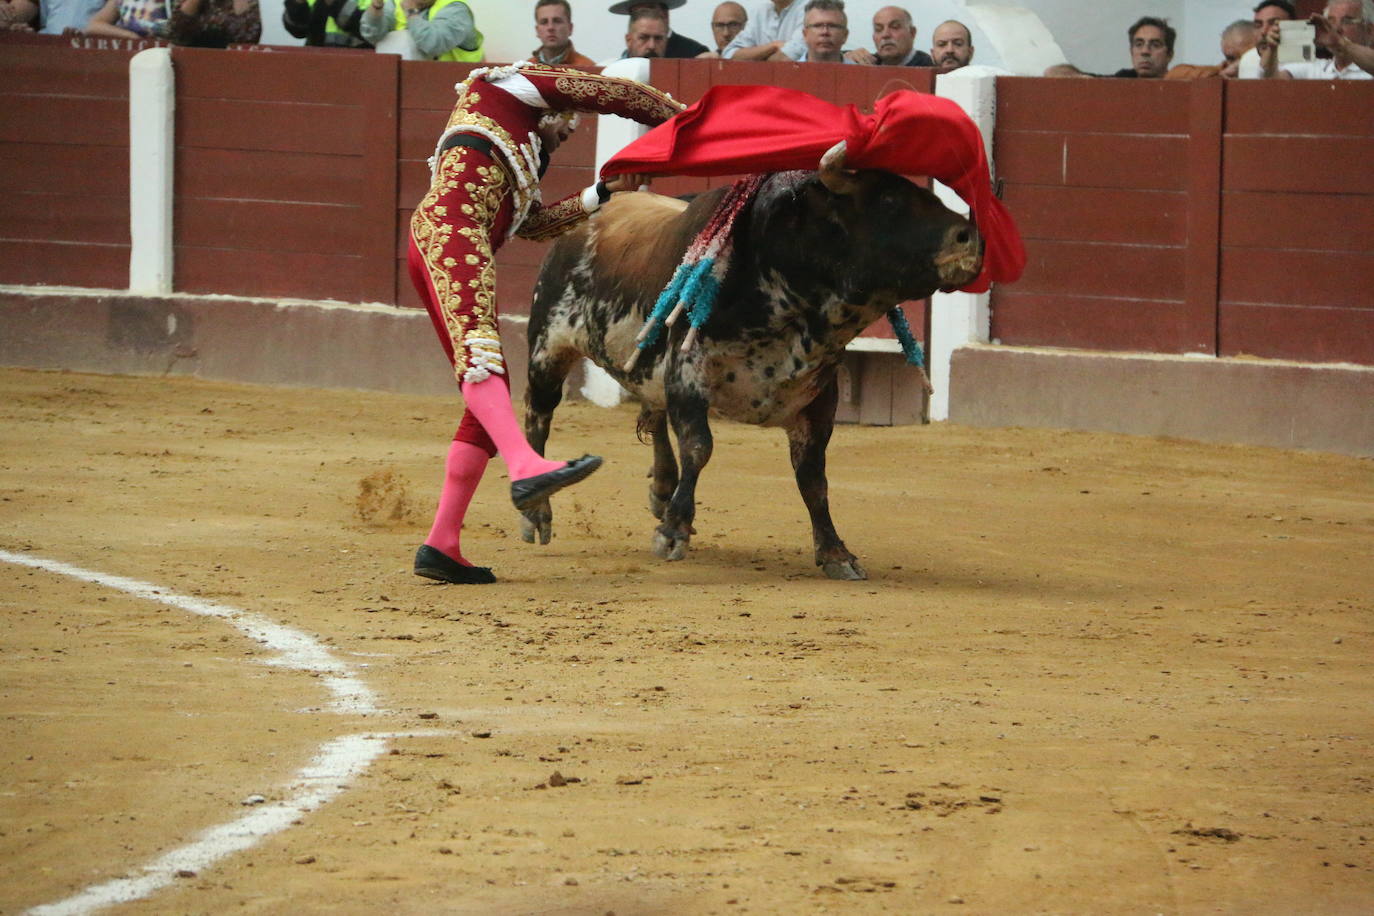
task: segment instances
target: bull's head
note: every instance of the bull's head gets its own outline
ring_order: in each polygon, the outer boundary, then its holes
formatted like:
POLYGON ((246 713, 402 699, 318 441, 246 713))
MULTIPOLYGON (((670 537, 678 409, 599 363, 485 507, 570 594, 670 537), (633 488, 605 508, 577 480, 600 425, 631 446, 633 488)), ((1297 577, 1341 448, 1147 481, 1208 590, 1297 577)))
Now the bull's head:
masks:
POLYGON ((933 193, 888 173, 876 172, 861 173, 845 168, 846 144, 843 140, 823 154, 818 172, 819 181, 834 197, 849 199, 858 218, 847 226, 854 241, 863 244, 863 235, 872 235, 866 250, 853 252, 861 257, 871 253, 893 273, 893 290, 913 297, 917 295, 903 277, 918 286, 923 284, 950 291, 971 282, 982 268, 982 242, 972 222, 945 207, 933 193), (925 276, 919 281, 914 274, 925 276), (894 180, 905 187, 894 186, 894 180))

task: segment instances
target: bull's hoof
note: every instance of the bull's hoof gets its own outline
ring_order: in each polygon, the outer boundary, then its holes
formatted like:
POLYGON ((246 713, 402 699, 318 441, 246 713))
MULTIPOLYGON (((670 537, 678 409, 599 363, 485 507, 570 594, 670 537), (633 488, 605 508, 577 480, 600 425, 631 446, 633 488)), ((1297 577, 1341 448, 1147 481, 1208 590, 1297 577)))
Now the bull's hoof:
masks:
POLYGON ((685 559, 688 552, 689 540, 688 536, 676 537, 671 537, 656 531, 653 540, 653 553, 661 559, 668 561, 677 561, 685 559))
POLYGON ((856 581, 868 579, 868 576, 856 559, 851 558, 847 560, 837 559, 826 561, 821 564, 827 577, 838 580, 856 581))
POLYGON ((520 523, 522 540, 526 543, 535 543, 537 537, 540 544, 545 545, 550 544, 552 515, 551 508, 546 501, 542 506, 537 506, 522 513, 520 523))

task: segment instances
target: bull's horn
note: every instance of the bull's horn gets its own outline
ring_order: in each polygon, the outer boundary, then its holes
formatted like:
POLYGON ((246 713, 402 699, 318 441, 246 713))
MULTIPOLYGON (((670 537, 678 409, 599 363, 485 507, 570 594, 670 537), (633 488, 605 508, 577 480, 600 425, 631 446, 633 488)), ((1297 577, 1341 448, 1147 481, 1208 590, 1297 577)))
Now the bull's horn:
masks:
POLYGON ((854 171, 844 169, 847 146, 847 142, 843 140, 833 146, 821 157, 819 172, 820 181, 833 193, 839 195, 847 195, 855 192, 858 185, 854 171))

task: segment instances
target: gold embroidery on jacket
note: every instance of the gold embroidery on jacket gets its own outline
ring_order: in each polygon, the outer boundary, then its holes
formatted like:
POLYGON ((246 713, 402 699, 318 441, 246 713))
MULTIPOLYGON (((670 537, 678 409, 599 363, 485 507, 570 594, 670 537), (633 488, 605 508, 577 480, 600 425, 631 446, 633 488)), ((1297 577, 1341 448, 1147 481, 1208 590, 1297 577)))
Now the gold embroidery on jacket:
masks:
POLYGON ((467 256, 467 267, 477 267, 476 275, 467 281, 474 303, 472 311, 474 321, 465 331, 464 340, 483 338, 499 339, 495 302, 495 267, 490 234, 501 206, 508 192, 508 181, 505 170, 494 165, 477 167, 476 172, 479 180, 464 185, 472 202, 463 208, 474 224, 457 229, 457 233, 468 240, 475 252, 467 256))
POLYGON ((608 77, 592 74, 560 75, 555 81, 555 89, 577 102, 579 110, 596 111, 608 106, 613 102, 623 102, 631 109, 656 117, 661 121, 669 119, 686 107, 661 91, 640 83, 616 77, 608 77))
POLYGON ((454 296, 448 271, 443 268, 443 252, 451 240, 454 227, 447 223, 448 207, 437 203, 441 196, 458 188, 468 165, 462 155, 445 155, 430 189, 415 210, 411 222, 411 232, 432 281, 439 306, 451 341, 455 343, 461 340, 463 319, 451 305, 454 296))
POLYGON ((540 242, 549 240, 568 231, 590 215, 584 208, 580 194, 575 194, 548 207, 537 207, 532 210, 517 233, 522 238, 540 242))
POLYGON ((500 347, 495 292, 495 268, 490 233, 509 190, 510 180, 505 169, 497 165, 477 165, 469 177, 468 148, 459 146, 445 152, 430 189, 412 216, 411 231, 434 287, 437 304, 454 351, 455 371, 461 381, 475 382, 505 370, 500 347), (467 241, 467 246, 453 246, 455 235, 467 241), (445 204, 439 204, 440 198, 461 191, 445 204), (464 202, 455 204, 454 197, 464 202))

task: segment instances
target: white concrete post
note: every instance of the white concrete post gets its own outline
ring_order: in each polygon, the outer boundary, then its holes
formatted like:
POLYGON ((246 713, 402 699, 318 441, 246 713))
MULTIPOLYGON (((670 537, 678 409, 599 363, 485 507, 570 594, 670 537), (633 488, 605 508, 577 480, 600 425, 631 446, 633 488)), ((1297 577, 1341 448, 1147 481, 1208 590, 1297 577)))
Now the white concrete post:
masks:
MULTIPOLYGON (((988 342, 990 329, 989 295, 962 292, 944 293, 936 292, 931 299, 931 340, 927 341, 927 365, 934 391, 929 406, 931 421, 948 420, 950 399, 950 367, 954 350, 969 343, 988 342)), ((993 71, 973 65, 936 78, 936 95, 955 101, 967 112, 981 131, 990 163, 992 137, 995 121, 995 93, 996 77, 993 71)), ((967 215, 969 209, 962 199, 944 184, 933 182, 934 191, 950 209, 967 215)))
POLYGON ((175 90, 170 48, 151 48, 140 52, 131 59, 129 91, 130 128, 129 168, 130 176, 130 230, 131 240, 129 286, 131 292, 152 295, 165 295, 172 292, 173 274, 173 194, 175 90))
MULTIPOLYGON (((595 161, 595 170, 598 175, 603 164, 627 145, 648 131, 648 127, 632 120, 611 115, 599 115, 595 161)), ((613 407, 621 402, 625 393, 623 388, 607 373, 589 360, 584 360, 584 384, 580 393, 591 402, 604 407, 613 407)), ((647 83, 650 75, 650 62, 644 58, 630 58, 613 62, 602 70, 604 75, 625 78, 647 83)))

